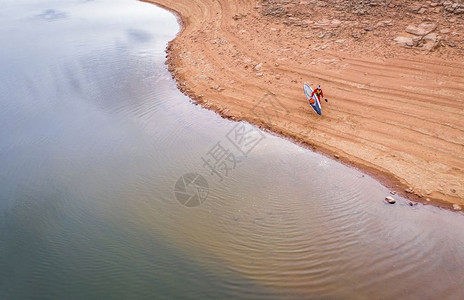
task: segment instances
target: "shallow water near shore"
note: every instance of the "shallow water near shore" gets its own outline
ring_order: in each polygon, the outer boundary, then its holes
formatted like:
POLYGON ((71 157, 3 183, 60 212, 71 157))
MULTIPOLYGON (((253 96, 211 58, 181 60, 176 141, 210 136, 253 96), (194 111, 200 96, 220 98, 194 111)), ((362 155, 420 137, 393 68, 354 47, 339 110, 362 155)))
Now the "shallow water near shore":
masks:
POLYGON ((0 293, 0 299, 82 299, 86 298, 175 299, 211 298, 412 299, 458 299, 463 297, 464 239, 464 216, 421 204, 410 207, 405 199, 398 198, 395 206, 382 202, 390 191, 368 176, 247 124, 230 122, 189 102, 178 90, 165 66, 165 47, 180 29, 171 13, 152 5, 131 0, 59 1, 8 1, 0 13, 0 63, 0 293))

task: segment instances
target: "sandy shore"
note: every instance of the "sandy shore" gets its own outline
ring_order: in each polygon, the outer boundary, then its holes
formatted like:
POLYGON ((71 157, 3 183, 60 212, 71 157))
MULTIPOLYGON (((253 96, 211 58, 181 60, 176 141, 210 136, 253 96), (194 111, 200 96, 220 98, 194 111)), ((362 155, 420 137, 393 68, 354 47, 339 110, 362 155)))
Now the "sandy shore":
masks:
POLYGON ((178 1, 170 0, 149 0, 177 13, 184 27, 168 48, 168 65, 181 90, 201 105, 234 120, 245 120, 302 143, 317 151, 333 156, 376 177, 401 194, 420 201, 435 203, 451 208, 453 203, 464 206, 464 54, 460 38, 464 38, 464 19, 458 15, 444 18, 434 5, 429 15, 406 14, 405 18, 396 14, 407 10, 403 7, 391 7, 391 14, 371 10, 357 17, 333 8, 324 7, 324 1, 287 1, 282 4, 251 0, 178 1), (323 116, 316 115, 307 103, 302 90, 303 81, 313 86, 321 84, 329 103, 323 102, 323 116), (435 39, 432 45, 403 31, 410 24, 417 26, 424 22, 434 24, 435 39), (392 40, 402 35, 418 43, 412 47, 403 47, 392 40), (324 9, 324 15, 313 9, 324 9))

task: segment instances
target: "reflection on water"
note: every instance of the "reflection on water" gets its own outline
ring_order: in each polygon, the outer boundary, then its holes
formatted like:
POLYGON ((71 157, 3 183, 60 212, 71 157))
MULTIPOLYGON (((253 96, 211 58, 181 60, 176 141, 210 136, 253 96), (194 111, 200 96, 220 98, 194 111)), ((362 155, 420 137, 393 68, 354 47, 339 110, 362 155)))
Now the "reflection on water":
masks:
POLYGON ((464 221, 461 215, 422 205, 411 207, 401 198, 396 205, 385 205, 382 200, 390 192, 367 176, 274 136, 254 131, 260 142, 240 152, 231 133, 237 125, 191 104, 177 89, 164 65, 166 44, 179 29, 172 14, 151 5, 131 0, 53 1, 7 0, 2 7, 0 22, 0 102, 0 295, 0 299, 63 298, 209 298, 414 299, 458 299, 462 297, 463 277, 464 221), (190 180, 183 174, 197 174, 202 177, 192 189, 182 190, 185 196, 199 191, 199 205, 185 205, 177 201, 179 179, 190 180), (218 156, 218 149, 234 155, 233 166, 221 179, 204 161, 218 156))
POLYGON ((47 9, 42 13, 36 16, 40 19, 43 19, 48 21, 52 21, 66 18, 67 16, 67 14, 65 12, 57 11, 53 9, 47 9))

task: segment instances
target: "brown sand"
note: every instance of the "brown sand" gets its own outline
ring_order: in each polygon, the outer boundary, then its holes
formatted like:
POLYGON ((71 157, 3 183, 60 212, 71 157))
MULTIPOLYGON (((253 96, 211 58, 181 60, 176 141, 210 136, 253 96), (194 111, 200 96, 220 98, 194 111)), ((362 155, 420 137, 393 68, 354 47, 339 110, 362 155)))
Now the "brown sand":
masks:
POLYGON ((408 14, 400 2, 384 11, 367 10, 363 15, 356 15, 348 10, 340 12, 321 1, 284 1, 226 0, 148 0, 177 13, 184 28, 168 48, 168 65, 181 90, 201 105, 234 120, 245 120, 302 143, 317 151, 333 156, 348 164, 364 170, 387 183, 390 187, 409 197, 434 202, 449 208, 453 202, 464 206, 464 54, 461 41, 464 37, 464 19, 437 10, 424 15, 408 14), (440 34, 432 52, 425 51, 420 47, 408 49, 394 43, 393 38, 400 35, 412 36, 403 32, 408 24, 416 25, 424 21, 437 24, 436 32, 440 34), (323 117, 313 112, 303 94, 303 81, 315 86, 320 83, 329 102, 322 102, 323 117), (324 9, 323 14, 313 8, 324 9))

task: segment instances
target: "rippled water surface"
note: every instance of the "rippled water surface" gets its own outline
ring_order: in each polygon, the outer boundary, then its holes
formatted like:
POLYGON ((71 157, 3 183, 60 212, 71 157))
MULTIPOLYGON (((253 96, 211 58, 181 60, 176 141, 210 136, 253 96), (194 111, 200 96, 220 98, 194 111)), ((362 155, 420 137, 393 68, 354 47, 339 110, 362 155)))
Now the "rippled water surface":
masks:
POLYGON ((393 206, 381 201, 390 192, 368 176, 246 124, 230 122, 192 104, 179 92, 166 69, 164 48, 180 29, 173 15, 152 5, 132 0, 65 0, 21 1, 4 0, 0 13, 0 274, 0 299, 194 299, 252 298, 357 299, 462 299, 464 295, 464 219, 462 215, 423 205, 411 206, 402 198, 393 206))

